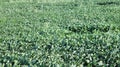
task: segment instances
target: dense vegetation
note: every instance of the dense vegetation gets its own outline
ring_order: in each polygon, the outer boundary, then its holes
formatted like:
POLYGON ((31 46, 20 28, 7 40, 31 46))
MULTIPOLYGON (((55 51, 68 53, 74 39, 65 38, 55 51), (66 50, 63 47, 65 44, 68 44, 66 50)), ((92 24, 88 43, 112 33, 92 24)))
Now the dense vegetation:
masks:
POLYGON ((39 2, 36 0, 32 2, 29 2, 29 0, 0 0, 0 54, 0 67, 22 67, 20 66, 27 67, 120 67, 120 13, 120 2, 116 0, 108 0, 110 1, 104 0, 74 0, 76 1, 69 0, 63 1, 65 0, 58 0, 60 1, 55 0, 52 3, 52 0, 44 2, 41 0, 39 2))

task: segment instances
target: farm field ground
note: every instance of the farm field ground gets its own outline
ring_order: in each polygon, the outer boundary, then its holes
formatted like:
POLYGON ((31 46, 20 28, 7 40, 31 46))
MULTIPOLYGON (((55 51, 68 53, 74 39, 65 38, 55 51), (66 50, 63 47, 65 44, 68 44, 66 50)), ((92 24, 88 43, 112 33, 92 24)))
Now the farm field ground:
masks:
POLYGON ((120 1, 118 0, 0 0, 0 67, 120 67, 120 1))

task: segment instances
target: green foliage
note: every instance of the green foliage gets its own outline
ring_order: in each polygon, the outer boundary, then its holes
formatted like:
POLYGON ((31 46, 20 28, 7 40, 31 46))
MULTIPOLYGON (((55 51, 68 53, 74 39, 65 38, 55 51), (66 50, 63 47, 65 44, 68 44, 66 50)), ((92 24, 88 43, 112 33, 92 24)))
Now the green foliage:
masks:
MULTIPOLYGON (((120 14, 119 4, 115 5, 116 4, 106 5, 98 5, 105 2, 106 0, 102 1, 104 2, 93 0, 75 0, 74 2, 71 0, 71 2, 67 2, 67 1, 63 2, 63 0, 53 3, 52 4, 48 2, 41 3, 24 1, 24 2, 15 1, 11 3, 12 0, 6 1, 7 2, 3 1, 2 0, 2 4, 0 4, 0 53, 0 66, 3 67, 56 67, 119 67, 120 65, 120 24, 119 26, 120 21, 119 16, 120 18, 120 14)), ((109 3, 112 2, 114 3, 116 1, 109 0, 108 4, 109 3)))

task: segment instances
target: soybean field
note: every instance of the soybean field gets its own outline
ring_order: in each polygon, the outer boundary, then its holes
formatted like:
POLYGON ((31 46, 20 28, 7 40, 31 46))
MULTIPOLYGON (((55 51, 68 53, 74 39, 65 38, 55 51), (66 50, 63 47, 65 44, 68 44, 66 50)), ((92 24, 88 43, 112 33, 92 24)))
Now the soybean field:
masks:
POLYGON ((118 0, 0 0, 0 67, 120 67, 120 1, 118 0))

